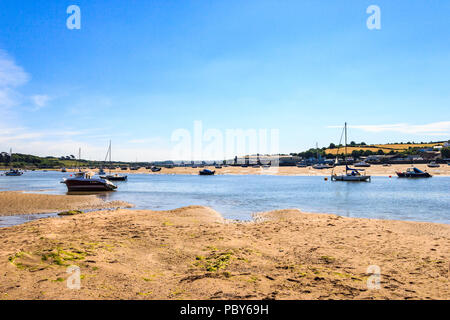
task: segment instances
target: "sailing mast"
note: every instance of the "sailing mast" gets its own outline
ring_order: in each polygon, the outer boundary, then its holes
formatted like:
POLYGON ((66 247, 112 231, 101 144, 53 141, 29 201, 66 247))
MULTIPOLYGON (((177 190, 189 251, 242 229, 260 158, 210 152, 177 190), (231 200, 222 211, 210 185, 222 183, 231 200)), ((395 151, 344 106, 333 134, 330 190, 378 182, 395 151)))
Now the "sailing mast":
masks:
POLYGON ((109 172, 111 175, 111 165, 112 167, 111 160, 111 139, 109 145, 109 151, 108 149, 109 155, 109 172))
POLYGON ((345 127, 344 125, 345 133, 345 148, 344 155, 346 170, 346 172, 348 168, 347 161, 347 122, 345 122, 345 127))

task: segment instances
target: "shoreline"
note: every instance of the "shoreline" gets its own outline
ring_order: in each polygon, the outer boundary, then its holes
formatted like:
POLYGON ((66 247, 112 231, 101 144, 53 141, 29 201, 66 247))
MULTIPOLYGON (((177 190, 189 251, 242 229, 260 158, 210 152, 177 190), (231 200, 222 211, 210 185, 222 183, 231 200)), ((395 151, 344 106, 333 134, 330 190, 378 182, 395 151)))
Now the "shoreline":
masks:
POLYGON ((173 210, 161 211, 121 209, 90 212, 74 216, 40 219, 21 225, 0 229, 0 268, 4 276, 0 289, 0 299, 260 299, 450 299, 450 289, 448 285, 448 243, 450 239, 450 225, 432 223, 343 217, 331 214, 306 213, 296 209, 278 210, 255 214, 253 222, 237 222, 225 219, 210 207, 190 206, 173 210), (68 264, 80 266, 82 278, 80 290, 69 290, 66 285, 68 264), (381 289, 373 290, 367 289, 368 270, 369 265, 378 265, 381 269, 381 289))
MULTIPOLYGON (((112 173, 133 174, 150 174, 154 175, 165 174, 176 174, 197 175, 200 170, 205 168, 216 171, 215 175, 268 175, 291 176, 330 176, 333 169, 314 169, 310 167, 304 168, 300 168, 293 166, 272 167, 271 169, 255 168, 250 167, 244 168, 238 166, 234 167, 233 166, 225 167, 221 169, 217 169, 213 166, 206 166, 203 168, 179 167, 167 168, 162 167, 161 171, 157 172, 153 172, 149 169, 141 168, 138 170, 116 170, 111 170, 112 173)), ((385 167, 381 165, 373 165, 367 168, 356 168, 359 169, 364 169, 368 175, 377 176, 387 176, 397 177, 395 171, 405 171, 411 164, 392 164, 391 166, 385 167)), ((450 177, 450 166, 442 163, 439 168, 430 168, 425 164, 415 164, 414 166, 435 176, 450 177)), ((334 169, 337 174, 344 172, 344 166, 339 166, 334 169)), ((67 169, 68 173, 77 172, 77 169, 67 169)), ((56 169, 46 169, 49 171, 61 171, 56 169)), ((98 169, 88 170, 97 173, 98 169)))

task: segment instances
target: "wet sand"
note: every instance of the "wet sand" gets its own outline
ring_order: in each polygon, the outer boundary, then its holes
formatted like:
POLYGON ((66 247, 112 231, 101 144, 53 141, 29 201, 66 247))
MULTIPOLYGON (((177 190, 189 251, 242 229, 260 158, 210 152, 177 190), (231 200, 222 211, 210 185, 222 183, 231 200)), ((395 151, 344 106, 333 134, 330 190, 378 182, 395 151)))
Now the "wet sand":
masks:
POLYGON ((327 214, 311 214, 292 209, 259 214, 254 222, 238 223, 225 220, 214 210, 199 205, 168 211, 148 211, 121 209, 86 213, 80 215, 38 220, 17 226, 0 229, 0 299, 450 299, 449 274, 450 225, 427 223, 348 218, 327 214), (70 265, 78 265, 81 271, 81 286, 79 290, 67 288, 68 274, 65 269, 70 265), (368 289, 367 281, 371 275, 366 269, 371 265, 378 265, 381 271, 380 289, 368 289))
POLYGON ((107 208, 128 207, 132 207, 132 205, 125 202, 119 201, 106 202, 94 195, 53 195, 29 193, 25 193, 13 191, 6 191, 4 192, 0 192, 0 216, 5 216, 23 214, 45 213, 56 212, 67 210, 103 209, 107 208))
MULTIPOLYGON (((320 170, 309 167, 304 168, 292 167, 273 167, 269 169, 248 167, 246 168, 229 166, 217 169, 213 166, 206 166, 205 168, 215 171, 218 175, 224 174, 243 175, 281 175, 292 176, 296 175, 303 176, 330 176, 332 172, 332 169, 324 169, 320 170)), ((172 168, 163 168, 158 172, 153 172, 150 170, 143 168, 138 169, 140 170, 111 170, 116 173, 131 174, 180 174, 197 175, 202 168, 180 167, 176 167, 172 168)), ((374 165, 367 168, 358 168, 360 169, 364 169, 368 175, 377 176, 388 176, 397 177, 395 171, 404 171, 412 165, 396 164, 390 166, 374 165)), ((418 164, 414 166, 435 176, 450 176, 450 166, 442 163, 439 168, 430 168, 425 164, 418 164)), ((334 169, 335 173, 340 174, 345 170, 344 166, 339 166, 334 169)), ((92 171, 96 172, 99 170, 94 170, 92 171)))

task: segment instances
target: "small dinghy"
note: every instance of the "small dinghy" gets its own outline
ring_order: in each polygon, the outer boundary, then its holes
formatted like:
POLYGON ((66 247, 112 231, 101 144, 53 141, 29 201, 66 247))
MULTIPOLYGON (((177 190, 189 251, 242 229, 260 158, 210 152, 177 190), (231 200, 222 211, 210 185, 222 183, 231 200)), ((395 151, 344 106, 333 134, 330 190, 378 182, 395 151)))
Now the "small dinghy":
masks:
POLYGON ((214 170, 204 169, 199 171, 199 175, 214 175, 215 173, 215 171, 214 170))
POLYGON ((427 172, 425 172, 415 167, 409 167, 411 168, 407 168, 407 170, 403 172, 396 172, 397 176, 400 178, 426 178, 433 177, 427 172))
POLYGON ((161 171, 161 167, 152 166, 150 169, 152 172, 157 172, 161 171))

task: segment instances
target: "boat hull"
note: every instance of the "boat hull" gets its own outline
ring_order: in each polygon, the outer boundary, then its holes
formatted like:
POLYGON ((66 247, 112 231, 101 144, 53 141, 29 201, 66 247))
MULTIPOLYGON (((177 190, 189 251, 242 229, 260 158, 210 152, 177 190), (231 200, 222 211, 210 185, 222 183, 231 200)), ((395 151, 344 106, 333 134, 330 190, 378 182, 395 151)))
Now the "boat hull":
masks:
POLYGON ((68 191, 111 191, 116 190, 117 186, 103 182, 100 180, 88 180, 82 181, 74 179, 72 179, 74 180, 68 179, 62 182, 63 183, 67 185, 68 191))
POLYGON ((214 175, 215 173, 215 171, 207 170, 208 169, 199 171, 199 175, 214 175))
POLYGON ((102 179, 106 179, 110 181, 125 181, 127 180, 127 176, 119 176, 107 175, 105 176, 101 176, 102 179))
POLYGON ((366 182, 371 180, 371 176, 362 175, 360 176, 342 175, 338 176, 339 175, 335 175, 330 178, 334 181, 341 181, 360 182, 366 182))
POLYGON ((399 178, 430 178, 431 176, 430 174, 426 172, 422 173, 414 173, 400 172, 396 172, 396 173, 399 178))

